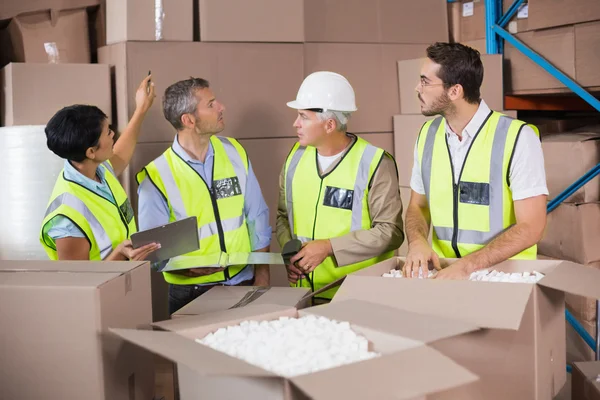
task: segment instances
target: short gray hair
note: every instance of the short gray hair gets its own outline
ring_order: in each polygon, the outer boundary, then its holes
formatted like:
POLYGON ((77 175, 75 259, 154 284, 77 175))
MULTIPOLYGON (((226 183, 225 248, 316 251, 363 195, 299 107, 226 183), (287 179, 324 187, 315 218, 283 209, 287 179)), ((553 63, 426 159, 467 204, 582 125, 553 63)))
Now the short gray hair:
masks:
POLYGON ((347 132, 347 124, 352 114, 351 112, 346 112, 329 110, 317 114, 317 116, 321 121, 325 121, 329 119, 333 119, 336 123, 338 131, 347 132))
POLYGON ((168 87, 165 91, 162 104, 163 106, 163 112, 165 117, 178 132, 184 127, 181 121, 182 115, 189 113, 194 113, 198 104, 198 100, 196 96, 196 90, 209 88, 209 83, 206 79, 190 77, 189 79, 183 80, 175 83, 168 87))

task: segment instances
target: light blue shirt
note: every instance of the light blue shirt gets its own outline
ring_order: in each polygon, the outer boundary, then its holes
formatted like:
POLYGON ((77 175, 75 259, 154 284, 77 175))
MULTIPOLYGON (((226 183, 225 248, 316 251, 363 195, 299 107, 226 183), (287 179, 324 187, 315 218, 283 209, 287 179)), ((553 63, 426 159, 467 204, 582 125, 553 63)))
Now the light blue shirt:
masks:
MULTIPOLYGON (((97 168, 96 173, 101 182, 90 179, 82 174, 75 168, 71 164, 68 160, 65 160, 63 172, 65 179, 76 183, 105 198, 116 205, 114 198, 105 178, 105 171, 101 168, 97 168)), ((85 238, 84 234, 77 225, 73 223, 70 219, 62 215, 57 215, 48 222, 48 236, 55 240, 68 237, 85 238)))
MULTIPOLYGON (((269 246, 271 239, 272 229, 269 223, 269 210, 264 199, 257 179, 249 162, 248 176, 244 201, 244 213, 249 232, 251 247, 253 251, 269 246)), ((159 191, 149 179, 144 179, 138 189, 138 222, 141 231, 169 223, 169 208, 167 202, 159 191)), ((214 149, 210 143, 204 162, 192 159, 180 145, 176 136, 172 146, 173 151, 197 172, 208 185, 212 187, 212 173, 214 161, 214 149)), ((231 279, 222 283, 226 285, 236 285, 244 281, 252 279, 254 275, 254 270, 250 264, 244 270, 231 279)))

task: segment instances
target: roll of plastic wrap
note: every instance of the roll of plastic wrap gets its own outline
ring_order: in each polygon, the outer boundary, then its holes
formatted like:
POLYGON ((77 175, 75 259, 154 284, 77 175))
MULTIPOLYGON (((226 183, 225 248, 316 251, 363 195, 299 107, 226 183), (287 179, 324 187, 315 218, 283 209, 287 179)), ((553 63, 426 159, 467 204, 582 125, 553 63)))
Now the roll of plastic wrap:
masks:
POLYGON ((39 231, 45 213, 46 207, 57 177, 63 166, 64 161, 49 150, 46 145, 46 139, 43 126, 0 127, 0 260, 44 259, 48 258, 39 241, 39 231))

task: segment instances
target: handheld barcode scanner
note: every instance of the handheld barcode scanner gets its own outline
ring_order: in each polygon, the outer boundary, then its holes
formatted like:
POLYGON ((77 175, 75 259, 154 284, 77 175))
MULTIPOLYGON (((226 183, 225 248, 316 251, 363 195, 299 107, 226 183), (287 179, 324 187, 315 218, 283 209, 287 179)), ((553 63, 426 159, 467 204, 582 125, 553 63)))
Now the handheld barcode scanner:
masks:
MULTIPOLYGON (((292 257, 293 257, 301 250, 302 246, 302 242, 297 239, 292 239, 286 243, 283 247, 282 252, 282 256, 284 261, 286 265, 290 265, 290 261, 292 257)), ((304 276, 309 284, 311 288, 311 292, 314 292, 314 286, 309 274, 303 273, 304 276)))

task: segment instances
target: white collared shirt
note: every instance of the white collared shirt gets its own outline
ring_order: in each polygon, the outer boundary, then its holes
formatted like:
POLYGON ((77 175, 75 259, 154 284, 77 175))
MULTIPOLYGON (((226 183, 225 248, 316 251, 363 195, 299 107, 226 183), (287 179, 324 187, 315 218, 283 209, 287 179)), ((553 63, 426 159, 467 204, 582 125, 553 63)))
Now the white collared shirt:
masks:
MULTIPOLYGON (((544 159, 540 140, 531 127, 525 126, 518 137, 509 173, 509 178, 513 201, 520 200, 540 195, 548 195, 544 165, 544 159)), ((454 171, 460 171, 464 163, 469 148, 476 134, 491 110, 482 99, 477 111, 462 133, 462 140, 453 132, 448 123, 445 124, 448 143, 454 171)), ((425 193, 420 164, 418 160, 418 150, 415 144, 414 155, 414 161, 411 179, 411 189, 420 194, 424 195, 425 193)), ((455 173, 455 183, 458 183, 459 173, 455 173)))

